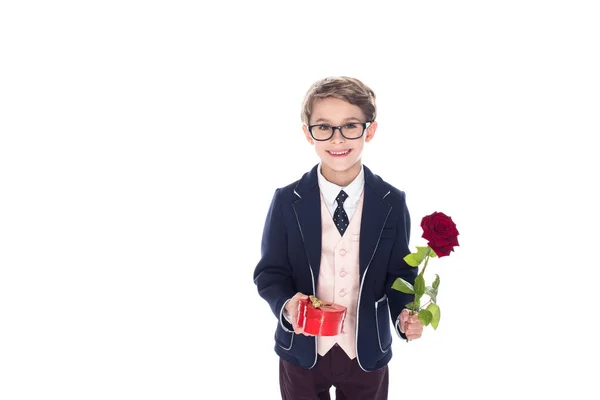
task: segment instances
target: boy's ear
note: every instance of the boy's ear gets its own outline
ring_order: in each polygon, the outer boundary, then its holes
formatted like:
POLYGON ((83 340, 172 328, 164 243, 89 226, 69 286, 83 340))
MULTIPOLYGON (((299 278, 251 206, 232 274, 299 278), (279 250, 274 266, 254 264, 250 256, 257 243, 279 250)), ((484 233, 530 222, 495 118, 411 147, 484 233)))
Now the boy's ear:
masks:
POLYGON ((308 132, 308 127, 305 125, 303 125, 303 131, 307 140, 311 145, 314 144, 313 138, 312 137, 309 131, 308 132))
POLYGON ((370 142, 375 134, 377 127, 377 122, 375 121, 373 121, 367 129, 367 131, 365 137, 365 142, 370 142))

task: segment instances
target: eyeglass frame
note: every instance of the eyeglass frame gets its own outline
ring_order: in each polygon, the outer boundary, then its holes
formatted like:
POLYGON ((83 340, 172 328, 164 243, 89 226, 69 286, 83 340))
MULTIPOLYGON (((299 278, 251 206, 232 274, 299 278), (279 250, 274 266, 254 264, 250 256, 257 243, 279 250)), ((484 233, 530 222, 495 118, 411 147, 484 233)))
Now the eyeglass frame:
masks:
POLYGON ((364 134, 368 127, 370 127, 373 121, 367 121, 365 122, 349 122, 341 126, 334 126, 327 124, 321 124, 307 125, 307 128, 312 138, 317 141, 329 141, 334 137, 336 128, 340 133, 340 135, 344 138, 348 140, 356 140, 361 138, 364 134), (353 138, 346 137, 343 133, 341 128, 350 124, 363 125, 363 130, 360 136, 353 138), (333 129, 331 136, 326 139, 318 139, 313 135, 312 128, 318 126, 322 126, 324 125, 328 126, 333 129))

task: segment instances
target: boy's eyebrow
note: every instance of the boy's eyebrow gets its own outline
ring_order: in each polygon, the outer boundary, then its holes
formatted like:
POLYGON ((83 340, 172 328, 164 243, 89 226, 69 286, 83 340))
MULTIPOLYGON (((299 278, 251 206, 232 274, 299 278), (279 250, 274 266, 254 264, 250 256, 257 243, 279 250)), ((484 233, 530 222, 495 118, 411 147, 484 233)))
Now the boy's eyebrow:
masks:
MULTIPOLYGON (((328 119, 323 118, 319 118, 314 122, 315 124, 320 123, 330 123, 328 119)), ((350 117, 343 119, 343 121, 344 123, 352 120, 361 121, 359 118, 355 117, 350 117)))

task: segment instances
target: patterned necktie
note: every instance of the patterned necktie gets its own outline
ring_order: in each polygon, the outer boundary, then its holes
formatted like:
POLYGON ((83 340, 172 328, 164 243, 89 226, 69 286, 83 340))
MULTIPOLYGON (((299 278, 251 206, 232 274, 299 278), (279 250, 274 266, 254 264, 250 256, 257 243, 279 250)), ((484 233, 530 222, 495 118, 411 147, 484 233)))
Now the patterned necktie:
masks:
POLYGON ((336 198, 338 205, 334 213, 333 220, 341 236, 343 235, 349 224, 349 220, 347 215, 343 207, 343 202, 349 197, 342 189, 336 198))

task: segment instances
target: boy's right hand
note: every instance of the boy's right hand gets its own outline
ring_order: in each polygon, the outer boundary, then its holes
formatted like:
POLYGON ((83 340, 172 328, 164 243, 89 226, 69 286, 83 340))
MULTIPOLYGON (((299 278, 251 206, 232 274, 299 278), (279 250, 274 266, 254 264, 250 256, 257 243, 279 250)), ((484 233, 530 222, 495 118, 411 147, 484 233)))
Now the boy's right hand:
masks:
POLYGON ((294 331, 297 335, 301 333, 307 336, 314 336, 309 334, 304 333, 303 327, 298 326, 297 322, 298 316, 298 307, 300 300, 308 299, 308 295, 299 292, 294 295, 286 305, 285 308, 288 313, 289 314, 294 331))

